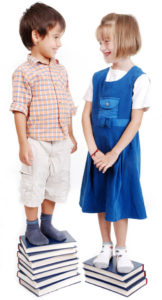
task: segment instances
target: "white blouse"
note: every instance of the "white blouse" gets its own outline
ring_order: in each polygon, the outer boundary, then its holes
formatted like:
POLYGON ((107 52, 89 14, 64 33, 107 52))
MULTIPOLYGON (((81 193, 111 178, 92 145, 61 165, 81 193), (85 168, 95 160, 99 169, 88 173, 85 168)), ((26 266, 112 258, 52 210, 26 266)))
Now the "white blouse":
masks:
MULTIPOLYGON (((133 90, 132 105, 132 109, 139 109, 144 108, 145 111, 149 109, 150 105, 151 93, 151 83, 149 77, 145 74, 143 74, 137 78, 135 82, 133 90)), ((125 76, 127 72, 122 70, 112 69, 110 66, 110 69, 107 75, 106 80, 107 81, 116 81, 120 79, 124 76, 125 76)), ((89 86, 83 98, 85 101, 92 102, 93 96, 93 88, 92 79, 89 86)))

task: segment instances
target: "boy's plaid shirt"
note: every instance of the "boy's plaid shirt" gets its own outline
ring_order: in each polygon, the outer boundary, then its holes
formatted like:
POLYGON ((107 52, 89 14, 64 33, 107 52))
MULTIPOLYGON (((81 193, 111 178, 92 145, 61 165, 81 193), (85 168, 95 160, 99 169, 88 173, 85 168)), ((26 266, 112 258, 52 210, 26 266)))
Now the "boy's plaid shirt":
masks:
POLYGON ((38 140, 49 141, 55 141, 62 140, 68 137, 68 126, 72 115, 75 114, 76 108, 73 103, 69 89, 67 73, 64 67, 58 63, 55 59, 51 59, 50 64, 44 64, 29 54, 27 62, 26 62, 18 67, 13 74, 12 78, 13 82, 13 101, 10 107, 10 111, 18 111, 24 113, 27 118, 27 135, 38 140))

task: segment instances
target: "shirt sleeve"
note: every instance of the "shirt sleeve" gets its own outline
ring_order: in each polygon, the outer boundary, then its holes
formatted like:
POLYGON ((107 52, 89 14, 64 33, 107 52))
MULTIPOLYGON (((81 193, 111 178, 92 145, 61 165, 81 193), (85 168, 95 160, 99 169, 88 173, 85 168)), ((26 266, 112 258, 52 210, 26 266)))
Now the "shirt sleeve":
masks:
POLYGON ((132 101, 132 109, 139 109, 143 108, 146 112, 148 110, 150 106, 151 94, 151 82, 149 78, 146 74, 142 74, 141 76, 137 78, 134 85, 132 101))
POLYGON ((12 93, 13 91, 12 102, 10 108, 10 109, 12 112, 17 111, 24 113, 27 117, 28 115, 29 107, 32 97, 31 89, 28 81, 25 77, 22 71, 23 70, 18 69, 13 73, 12 78, 12 93))
POLYGON ((70 92, 69 85, 68 75, 66 73, 67 77, 66 89, 68 100, 69 100, 70 108, 70 115, 72 116, 76 114, 77 108, 74 104, 72 97, 70 92))
POLYGON ((89 85, 89 86, 83 98, 85 101, 92 102, 93 98, 93 89, 92 78, 89 85))

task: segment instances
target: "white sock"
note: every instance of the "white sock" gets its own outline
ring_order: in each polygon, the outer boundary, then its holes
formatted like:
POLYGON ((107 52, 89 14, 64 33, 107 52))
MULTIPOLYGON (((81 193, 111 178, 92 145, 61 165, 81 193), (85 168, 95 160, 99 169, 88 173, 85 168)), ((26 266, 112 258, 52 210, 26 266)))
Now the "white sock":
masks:
POLYGON ((103 242, 102 249, 98 256, 97 255, 93 261, 93 264, 98 268, 108 268, 109 266, 110 259, 112 258, 113 254, 113 244, 110 242, 103 242))
POLYGON ((127 253, 127 251, 126 247, 117 247, 116 245, 115 250, 115 254, 117 258, 117 271, 120 273, 128 273, 132 271, 134 267, 134 266, 129 257, 127 253))

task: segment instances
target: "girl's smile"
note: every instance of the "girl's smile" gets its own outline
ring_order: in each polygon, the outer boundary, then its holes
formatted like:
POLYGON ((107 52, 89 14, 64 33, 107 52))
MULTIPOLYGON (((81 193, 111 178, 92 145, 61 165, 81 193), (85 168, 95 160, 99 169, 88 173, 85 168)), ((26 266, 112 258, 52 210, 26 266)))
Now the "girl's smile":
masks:
POLYGON ((104 56, 108 57, 111 53, 111 51, 107 51, 103 53, 104 55, 104 56))

